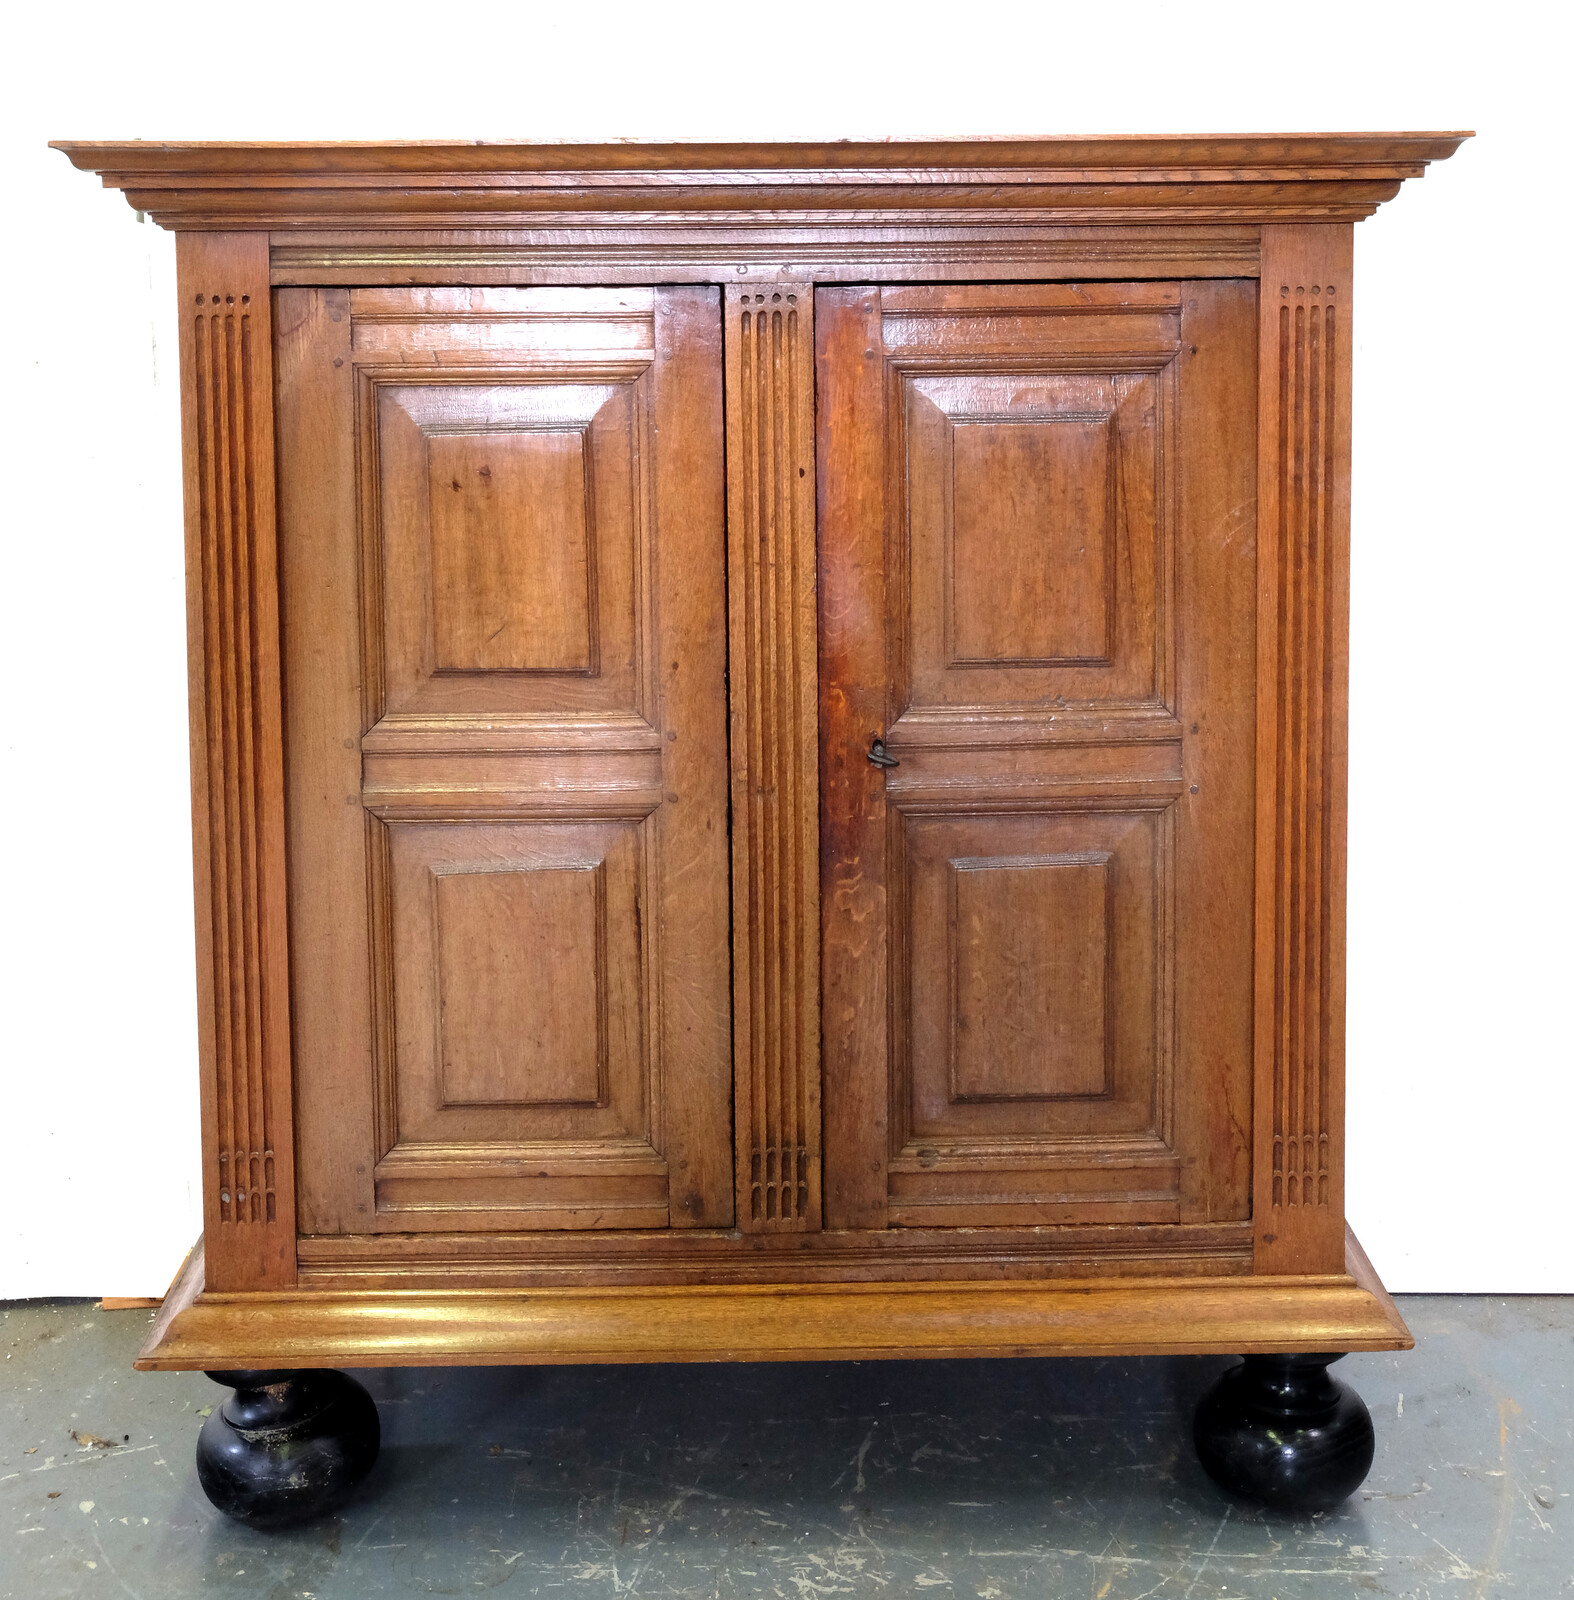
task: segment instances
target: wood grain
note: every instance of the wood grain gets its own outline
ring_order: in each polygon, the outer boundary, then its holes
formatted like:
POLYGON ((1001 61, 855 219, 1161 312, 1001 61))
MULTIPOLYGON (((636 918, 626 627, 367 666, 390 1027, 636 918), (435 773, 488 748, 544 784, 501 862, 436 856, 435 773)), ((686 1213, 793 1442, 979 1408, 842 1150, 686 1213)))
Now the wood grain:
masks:
POLYGON ((1252 608, 1252 546, 1237 537, 1252 478, 1251 407, 1255 310, 1250 285, 1134 284, 831 289, 820 293, 821 569, 828 1138, 847 1141, 830 1172, 841 1226, 993 1226, 1243 1219, 1250 1173, 1237 1132, 1249 1124, 1251 875, 1239 848, 1250 799, 1252 663, 1223 607, 1252 608), (1202 876, 1218 882, 1203 924, 1177 901, 1183 861, 1190 895, 1202 876), (1189 746, 1207 722, 1209 795, 1184 780, 1189 746), (1097 868, 1102 887, 1071 902, 1053 873, 1097 868), (881 775, 863 758, 877 733, 901 764, 881 775), (1019 898, 986 916, 981 885, 1019 898), (1210 968, 1230 986, 1204 996, 1195 983, 1210 968), (1190 317, 1209 341, 1206 358, 1184 337, 1190 317), (989 470, 970 459, 981 434, 989 470), (1216 629, 1230 650, 1209 653, 1216 629))
POLYGON ((427 443, 436 670, 440 671, 595 672, 598 666, 594 632, 593 494, 582 429, 551 427, 516 433, 440 435, 427 443))
POLYGON ((865 759, 870 741, 889 726, 890 710, 885 641, 885 389, 878 290, 832 286, 816 291, 818 575, 820 624, 818 678, 821 788, 822 1044, 825 1082, 826 1224, 837 1229, 878 1229, 887 1226, 889 1101, 885 1072, 889 1031, 885 786, 880 770, 865 759))
POLYGON ((666 282, 741 282, 746 275, 786 273, 820 285, 890 281, 1128 280, 1150 274, 1160 279, 1256 276, 1259 227, 1239 222, 1189 225, 1065 223, 1020 210, 1003 215, 983 205, 973 213, 935 215, 916 212, 860 216, 855 222, 822 213, 795 215, 790 226, 753 216, 719 221, 674 217, 557 218, 540 227, 490 226, 483 231, 391 226, 280 229, 270 235, 274 284, 444 284, 458 280, 475 285, 641 284, 658 274, 666 282))
POLYGON ((1259 1259, 1263 1270, 1324 1270, 1341 1248, 1343 1207, 1344 937, 1348 660, 1349 469, 1352 229, 1346 227, 1265 229, 1260 304, 1258 490, 1259 526, 1257 823, 1256 1190, 1259 1259))
POLYGON ((295 1205, 277 560, 275 539, 272 330, 265 241, 256 234, 181 236, 177 250, 187 553, 188 633, 199 1024, 204 1142, 204 1214, 214 1282, 236 1290, 286 1286, 294 1281, 295 1205))
POLYGON ((713 626, 724 596, 720 298, 711 290, 282 291, 279 414, 291 451, 281 470, 291 766, 300 871, 291 878, 299 985, 295 1018, 303 1124, 302 1190, 307 1227, 331 1231, 725 1226, 732 1218, 726 848, 725 638, 713 626))
POLYGON ((200 1260, 167 1301, 136 1364, 142 1371, 212 1368, 232 1359, 257 1368, 312 1366, 542 1364, 637 1361, 866 1359, 1386 1350, 1411 1348, 1413 1341, 1351 1238, 1344 1271, 1295 1277, 1090 1279, 1074 1283, 861 1284, 433 1292, 348 1291, 235 1295, 209 1294, 202 1289, 200 1260), (401 1329, 396 1347, 387 1340, 391 1323, 401 1329))
POLYGON ((1254 282, 1189 282, 1182 309, 1180 362, 1185 406, 1180 421, 1181 519, 1192 531, 1176 580, 1178 629, 1184 642, 1176 660, 1183 788, 1180 804, 1182 833, 1194 828, 1204 847, 1179 851, 1176 864, 1176 997, 1179 1017, 1208 1017, 1204 1033, 1181 1027, 1177 1043, 1175 1126, 1180 1147, 1207 1153, 1181 1170, 1182 1217, 1191 1224, 1246 1218, 1252 1193, 1254 919, 1242 909, 1254 904, 1255 818, 1257 515, 1256 417, 1251 400, 1257 341, 1254 282))
POLYGON ((625 219, 628 214, 697 216, 726 226, 783 211, 938 217, 980 209, 1064 221, 1268 222, 1310 218, 1354 220, 1394 194, 1400 182, 1456 150, 1463 133, 951 140, 758 145, 629 143, 617 145, 393 144, 221 144, 57 142, 69 159, 124 191, 133 207, 174 228, 301 228, 421 221, 460 229, 505 226, 528 213, 539 219, 625 219))
POLYGON ((1343 1222, 1344 830, 1352 225, 1468 135, 1424 133, 802 144, 63 144, 179 238, 206 1244, 161 1310, 143 1364, 151 1367, 1402 1348, 1409 1336, 1343 1222))
POLYGON ((1252 1231, 1248 1221, 1200 1226, 1091 1224, 1031 1228, 847 1230, 793 1233, 639 1229, 590 1235, 561 1232, 309 1236, 299 1240, 300 1284, 331 1288, 440 1288, 748 1283, 1038 1279, 1043 1277, 1233 1275, 1252 1271, 1252 1231))
POLYGON ((816 720, 816 598, 814 481, 814 349, 812 285, 780 280, 725 292, 729 555, 729 676, 731 707, 735 1111, 738 1219, 744 1229, 801 1231, 821 1225, 821 1173, 818 816, 819 777, 816 720))

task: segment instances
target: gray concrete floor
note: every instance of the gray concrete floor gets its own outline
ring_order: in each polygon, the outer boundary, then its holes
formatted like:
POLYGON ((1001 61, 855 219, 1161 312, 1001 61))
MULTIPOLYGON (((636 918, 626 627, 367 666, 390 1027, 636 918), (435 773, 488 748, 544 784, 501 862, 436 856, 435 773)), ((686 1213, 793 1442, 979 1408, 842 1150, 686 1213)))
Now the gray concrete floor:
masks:
POLYGON ((208 1593, 285 1600, 391 1595, 742 1597, 912 1596, 1113 1600, 1324 1600, 1345 1595, 1475 1599, 1574 1596, 1574 1298, 1413 1297, 1400 1302, 1419 1343, 1413 1354, 1352 1356, 1335 1369, 1363 1393, 1378 1425, 1378 1461, 1364 1489, 1339 1513, 1296 1520, 1233 1503, 1201 1474, 1188 1439, 1193 1401, 1227 1362, 1205 1358, 620 1368, 394 1370, 363 1374, 382 1411, 385 1447, 376 1469, 339 1514, 289 1534, 258 1534, 217 1515, 198 1490, 191 1457, 202 1413, 226 1394, 199 1374, 143 1375, 129 1369, 151 1313, 98 1311, 88 1302, 0 1306, 0 1594, 5 1600, 164 1599, 208 1593))

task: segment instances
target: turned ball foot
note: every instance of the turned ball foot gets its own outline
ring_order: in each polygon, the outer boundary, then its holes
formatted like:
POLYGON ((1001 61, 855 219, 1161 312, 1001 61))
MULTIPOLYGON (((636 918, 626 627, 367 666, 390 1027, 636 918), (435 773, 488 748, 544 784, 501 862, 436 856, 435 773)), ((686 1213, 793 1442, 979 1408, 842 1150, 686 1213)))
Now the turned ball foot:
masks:
POLYGON ((308 1520, 330 1509, 373 1466, 379 1450, 380 1428, 376 1406, 363 1386, 343 1373, 329 1370, 233 1370, 209 1372, 208 1376, 236 1391, 204 1423, 196 1449, 198 1476, 207 1497, 222 1512, 257 1527, 274 1528, 308 1520))
POLYGON ((1330 1509, 1349 1497, 1366 1477, 1373 1461, 1375 1442, 1371 1417, 1361 1397, 1326 1372, 1338 1354, 1252 1355, 1225 1374, 1201 1400, 1195 1417, 1194 1438, 1202 1465, 1226 1490, 1277 1508, 1302 1511, 1330 1509))

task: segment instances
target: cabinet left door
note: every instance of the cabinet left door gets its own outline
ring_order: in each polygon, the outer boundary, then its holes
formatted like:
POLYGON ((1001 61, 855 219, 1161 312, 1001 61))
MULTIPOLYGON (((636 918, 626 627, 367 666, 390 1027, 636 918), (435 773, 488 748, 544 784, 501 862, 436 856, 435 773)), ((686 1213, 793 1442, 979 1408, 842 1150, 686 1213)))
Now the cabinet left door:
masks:
POLYGON ((725 1226, 732 1222, 721 318, 716 290, 676 289, 287 288, 274 295, 289 915, 299 1225, 301 1234, 725 1226))

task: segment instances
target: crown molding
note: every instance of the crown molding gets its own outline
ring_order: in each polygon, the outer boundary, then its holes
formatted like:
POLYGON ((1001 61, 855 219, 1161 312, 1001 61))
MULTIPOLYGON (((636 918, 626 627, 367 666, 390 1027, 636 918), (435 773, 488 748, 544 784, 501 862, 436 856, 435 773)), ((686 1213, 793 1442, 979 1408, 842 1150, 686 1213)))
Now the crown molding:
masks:
POLYGON ((1029 220, 1036 225, 1239 224, 1358 220, 1397 193, 1400 183, 1456 151, 1466 132, 860 141, 793 144, 693 143, 214 143, 57 141, 52 145, 163 226, 179 230, 376 232, 616 226, 682 220, 713 226, 890 224, 947 228, 1029 220))

